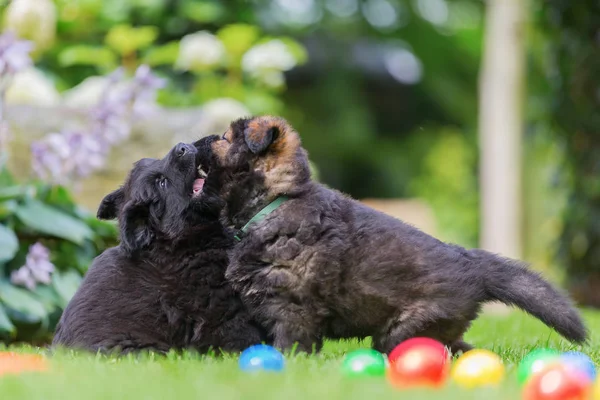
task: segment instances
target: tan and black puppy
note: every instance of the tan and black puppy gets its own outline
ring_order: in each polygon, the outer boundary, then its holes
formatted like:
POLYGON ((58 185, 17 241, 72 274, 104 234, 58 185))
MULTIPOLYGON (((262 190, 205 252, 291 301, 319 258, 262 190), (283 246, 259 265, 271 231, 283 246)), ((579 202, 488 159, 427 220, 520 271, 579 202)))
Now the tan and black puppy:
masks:
POLYGON ((226 276, 240 293, 250 311, 274 336, 276 347, 289 350, 296 342, 300 350, 309 351, 320 348, 323 338, 363 337, 373 336, 374 349, 388 353, 400 342, 411 337, 424 336, 439 340, 456 352, 471 347, 462 341, 463 334, 477 315, 483 302, 496 300, 519 307, 541 320, 571 341, 584 342, 587 335, 583 322, 567 297, 522 264, 481 250, 469 250, 442 242, 399 220, 374 210, 340 193, 311 180, 307 155, 297 134, 285 120, 273 116, 236 120, 222 138, 213 138, 212 143, 201 151, 213 153, 204 196, 220 196, 227 203, 221 215, 223 224, 239 231, 239 241, 232 252, 226 276))

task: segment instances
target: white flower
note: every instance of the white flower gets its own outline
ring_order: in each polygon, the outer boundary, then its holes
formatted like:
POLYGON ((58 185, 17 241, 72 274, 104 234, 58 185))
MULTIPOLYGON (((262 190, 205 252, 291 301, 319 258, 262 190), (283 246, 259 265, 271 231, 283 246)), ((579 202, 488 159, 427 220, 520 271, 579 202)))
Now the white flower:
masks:
POLYGON ((13 31, 20 37, 28 39, 35 43, 35 51, 41 51, 49 48, 53 44, 56 32, 57 11, 53 0, 12 0, 9 4, 4 15, 5 29, 13 31))
POLYGON ((183 70, 200 70, 221 65, 225 57, 226 51, 222 42, 214 35, 205 31, 187 35, 182 38, 180 42, 179 53, 174 67, 183 70))
POLYGON ((285 83, 285 77, 282 71, 270 70, 269 71, 265 71, 261 73, 257 76, 266 86, 273 88, 278 88, 282 87, 285 83))
POLYGON ((286 45, 286 44, 279 40, 271 40, 271 41, 251 47, 243 56, 242 61, 242 68, 247 72, 254 74, 264 70, 273 70, 286 71, 291 69, 297 65, 297 61, 286 45))
MULTIPOLYGON (((235 99, 227 98, 219 98, 206 103, 203 106, 200 121, 192 130, 197 134, 203 135, 216 134, 220 134, 224 132, 232 121, 239 118, 249 116, 250 112, 245 105, 235 99)), ((176 138, 176 141, 187 140, 183 136, 176 138)), ((188 134, 187 138, 190 139, 188 134)))
POLYGON ((8 87, 6 95, 6 100, 7 104, 21 104, 47 106, 53 106, 59 104, 60 100, 60 96, 53 83, 38 70, 32 67, 24 70, 16 74, 8 87))

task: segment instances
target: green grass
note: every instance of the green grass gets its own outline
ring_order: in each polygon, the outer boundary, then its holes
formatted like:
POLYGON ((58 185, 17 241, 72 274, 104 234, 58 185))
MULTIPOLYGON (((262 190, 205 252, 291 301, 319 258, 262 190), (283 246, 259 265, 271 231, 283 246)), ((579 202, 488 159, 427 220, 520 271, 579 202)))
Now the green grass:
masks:
MULTIPOLYGON (((520 392, 515 380, 515 365, 526 353, 535 347, 549 347, 563 351, 573 349, 582 350, 591 356, 595 362, 600 361, 600 338, 596 333, 600 327, 600 313, 587 311, 585 317, 592 334, 590 345, 582 348, 572 346, 536 320, 520 312, 514 312, 507 316, 482 316, 468 333, 467 340, 478 347, 493 350, 503 358, 507 366, 507 376, 502 387, 467 391, 459 388, 450 383, 444 389, 399 391, 390 387, 384 379, 349 380, 341 376, 339 368, 344 352, 369 345, 356 342, 328 342, 320 355, 287 357, 286 371, 280 374, 245 374, 238 370, 236 357, 215 358, 190 355, 161 357, 149 355, 142 357, 127 357, 116 359, 69 353, 51 356, 51 372, 0 377, 0 399, 88 400, 99 399, 219 399, 276 399, 281 400, 304 399, 428 399, 519 399, 520 392)), ((44 352, 39 349, 15 347, 14 351, 29 352, 44 352)))

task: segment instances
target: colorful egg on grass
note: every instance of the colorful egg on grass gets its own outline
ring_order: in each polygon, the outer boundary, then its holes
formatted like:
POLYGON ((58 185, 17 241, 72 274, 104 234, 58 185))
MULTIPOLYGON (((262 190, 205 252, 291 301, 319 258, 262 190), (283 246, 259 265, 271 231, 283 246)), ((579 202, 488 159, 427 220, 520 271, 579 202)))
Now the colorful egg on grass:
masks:
POLYGON ((424 338, 413 338, 402 343, 391 352, 389 359, 390 364, 387 373, 388 380, 392 385, 402 388, 422 386, 438 387, 444 384, 447 378, 450 366, 450 357, 448 352, 443 344, 432 339, 424 338))
POLYGON ((431 350, 437 351, 440 355, 445 356, 449 356, 448 351, 444 345, 438 341, 430 338, 424 337, 416 337, 404 341, 394 348, 388 357, 389 362, 392 363, 400 356, 409 350, 416 348, 427 348, 431 350))
POLYGON ((343 374, 348 377, 369 377, 384 376, 386 371, 386 360, 384 355, 372 349, 360 349, 350 353, 344 358, 341 369, 343 374))
POLYGON ((241 353, 238 363, 241 370, 248 372, 263 371, 271 371, 278 372, 283 370, 285 364, 283 354, 271 346, 265 345, 256 345, 248 348, 241 353))
POLYGON ((540 371, 550 364, 556 361, 559 356, 559 352, 549 349, 536 349, 527 354, 520 363, 517 370, 517 376, 519 384, 524 385, 529 378, 534 374, 540 371))
POLYGON ((582 373, 559 363, 555 363, 546 367, 541 371, 533 375, 527 382, 524 388, 523 395, 523 400, 589 400, 592 389, 592 382, 582 373))
POLYGON ((592 392, 593 390, 593 394, 592 398, 595 400, 600 400, 600 380, 597 380, 593 386, 592 392))
POLYGON ((10 352, 0 352, 0 376, 8 374, 17 374, 25 372, 42 372, 47 370, 48 366, 46 360, 43 356, 34 354, 22 354, 10 352))
POLYGON ((494 386, 499 384, 503 379, 505 372, 504 366, 500 357, 491 351, 479 349, 475 349, 464 353, 456 362, 452 369, 451 375, 454 381, 462 387, 471 388, 483 386, 494 386))
POLYGON ((580 352, 574 351, 570 351, 560 355, 559 360, 560 363, 568 367, 573 368, 579 371, 588 377, 589 381, 594 381, 597 375, 596 368, 592 360, 586 355, 580 352))

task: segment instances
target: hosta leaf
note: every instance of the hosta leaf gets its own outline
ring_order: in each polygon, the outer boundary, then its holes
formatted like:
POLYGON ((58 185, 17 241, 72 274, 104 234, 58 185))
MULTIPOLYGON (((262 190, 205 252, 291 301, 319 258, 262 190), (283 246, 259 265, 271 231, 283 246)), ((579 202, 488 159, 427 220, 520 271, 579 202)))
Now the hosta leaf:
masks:
POLYGON ((15 336, 14 335, 16 331, 15 327, 10 320, 2 304, 0 304, 0 333, 11 336, 15 336))
POLYGON ((13 230, 1 224, 0 225, 0 263, 2 263, 13 259, 19 248, 19 245, 17 237, 13 230))
POLYGON ((46 205, 36 200, 31 200, 17 207, 16 215, 23 224, 36 231, 71 241, 77 244, 81 244, 87 239, 93 239, 93 233, 89 227, 83 222, 55 208, 46 205))
POLYGON ((66 306, 73 296, 77 290, 80 284, 82 279, 80 275, 74 271, 70 271, 63 273, 55 273, 53 277, 53 285, 56 291, 60 296, 62 300, 62 308, 67 307, 66 306))
POLYGON ((39 321, 46 319, 47 313, 41 302, 34 298, 34 295, 25 290, 13 286, 9 283, 3 280, 0 284, 0 298, 6 307, 24 314, 32 320, 39 321))

